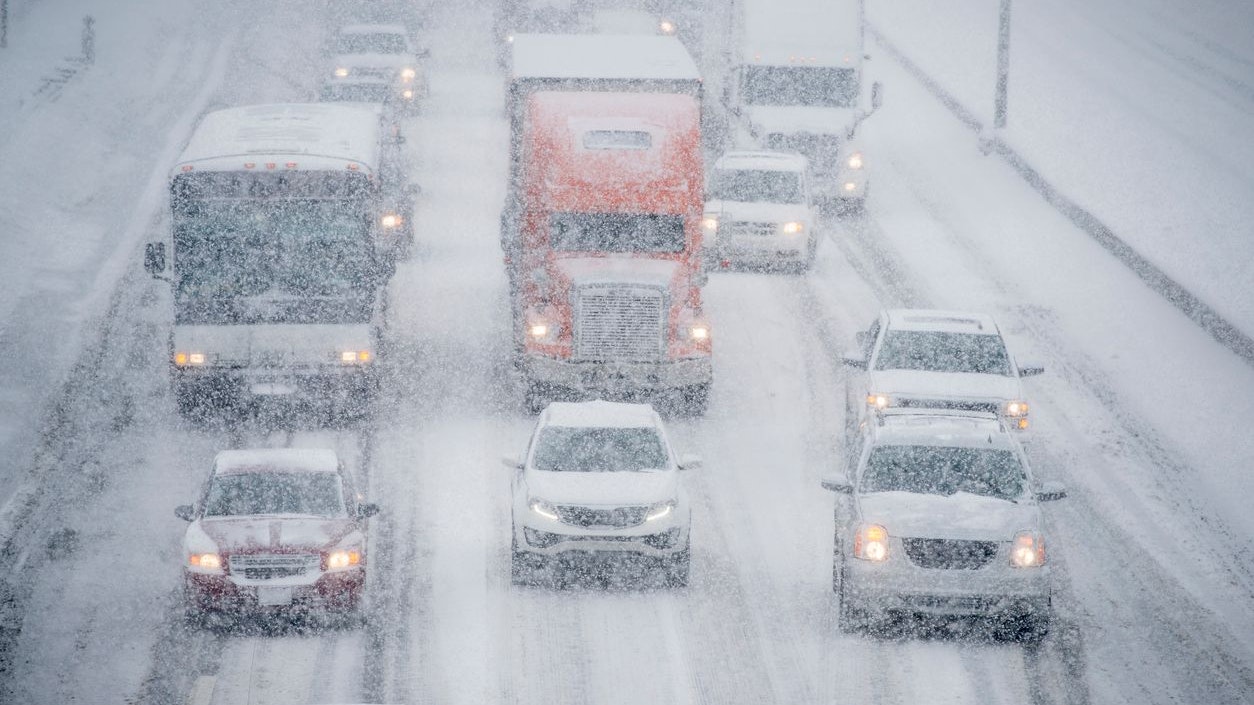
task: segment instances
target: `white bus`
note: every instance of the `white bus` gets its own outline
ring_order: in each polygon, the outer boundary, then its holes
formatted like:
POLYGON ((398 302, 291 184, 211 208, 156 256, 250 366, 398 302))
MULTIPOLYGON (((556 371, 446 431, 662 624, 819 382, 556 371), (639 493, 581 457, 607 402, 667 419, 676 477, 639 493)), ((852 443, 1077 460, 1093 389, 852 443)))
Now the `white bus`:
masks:
POLYGON ((172 233, 168 269, 166 242, 149 243, 144 256, 148 272, 172 283, 174 316, 169 357, 179 411, 236 407, 265 396, 314 403, 354 417, 369 411, 376 388, 384 287, 394 268, 394 234, 402 216, 387 209, 408 197, 395 140, 378 107, 352 104, 276 104, 225 109, 206 115, 170 174, 172 233))

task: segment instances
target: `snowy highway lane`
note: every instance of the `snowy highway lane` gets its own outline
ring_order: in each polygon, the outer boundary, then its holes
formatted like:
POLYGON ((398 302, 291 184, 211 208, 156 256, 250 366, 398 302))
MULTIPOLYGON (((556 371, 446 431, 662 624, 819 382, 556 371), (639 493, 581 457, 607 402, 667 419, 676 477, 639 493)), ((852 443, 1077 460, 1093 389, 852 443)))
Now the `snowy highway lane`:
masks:
MULTIPOLYGON (((419 247, 391 284, 387 389, 374 427, 339 429, 200 426, 177 419, 164 377, 166 294, 134 267, 121 285, 122 303, 103 343, 98 382, 66 403, 79 435, 60 439, 60 454, 74 469, 72 493, 49 523, 76 531, 31 563, 27 615, 7 694, 22 702, 111 702, 282 705, 319 702, 560 703, 1023 703, 1244 702, 1252 691, 1250 521, 1240 506, 1251 481, 1229 471, 1250 451, 1226 434, 1223 417, 1250 418, 1251 373, 1036 198, 1004 165, 980 156, 972 139, 904 75, 882 66, 894 95, 869 136, 880 160, 867 218, 832 224, 810 277, 715 273, 706 293, 715 332, 717 383, 708 417, 670 421, 678 448, 703 455, 706 466, 685 476, 694 499, 692 586, 683 590, 585 581, 563 590, 509 585, 509 472, 498 459, 521 448, 532 425, 509 370, 505 281, 497 241, 497 213, 504 194, 506 136, 499 75, 493 72, 485 12, 468 16, 445 7, 432 17, 432 105, 406 127, 419 184, 419 247), (1032 382, 1039 435, 1033 451, 1042 475, 1067 481, 1073 497, 1047 509, 1058 575, 1059 624, 1040 649, 999 643, 974 627, 852 636, 841 634, 830 584, 833 498, 819 488, 819 475, 842 457, 843 381, 838 355, 881 306, 903 304, 981 308, 1000 316, 1019 355, 1045 358, 1047 375, 1032 382), (180 523, 170 512, 190 497, 217 449, 249 445, 330 445, 346 456, 384 512, 372 520, 367 624, 237 632, 184 625, 177 601, 180 523)), ((248 94, 247 102, 292 97, 248 94)))

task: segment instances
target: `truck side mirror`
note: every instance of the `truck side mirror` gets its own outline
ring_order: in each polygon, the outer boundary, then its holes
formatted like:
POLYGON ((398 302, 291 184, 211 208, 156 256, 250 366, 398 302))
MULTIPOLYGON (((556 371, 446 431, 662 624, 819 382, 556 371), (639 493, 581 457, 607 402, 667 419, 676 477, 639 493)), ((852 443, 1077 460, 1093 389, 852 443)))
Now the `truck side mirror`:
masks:
POLYGON ((174 512, 175 516, 186 521, 193 521, 195 518, 194 507, 191 505, 180 505, 175 508, 174 512))
POLYGON ((145 271, 155 277, 166 271, 166 250, 164 242, 155 242, 153 243, 147 243, 145 247, 144 262, 145 271))
POLYGON ((841 361, 844 366, 856 369, 867 369, 867 361, 861 350, 851 350, 844 353, 841 361))
POLYGON ((1067 494, 1066 488, 1060 483, 1051 481, 1043 483, 1041 488, 1035 494, 1037 501, 1041 502, 1056 501, 1065 498, 1067 494))
POLYGON ((871 98, 872 110, 876 110, 881 107, 883 98, 882 91, 882 83, 877 81, 872 84, 871 98))
POLYGON ((357 510, 357 517, 363 519, 377 515, 380 510, 380 506, 375 503, 363 503, 358 505, 357 510))
POLYGON ((1019 366, 1019 377, 1023 378, 1043 374, 1045 370, 1043 363, 1034 361, 1030 361, 1019 366))
POLYGON ((842 473, 833 472, 821 478, 821 485, 824 489, 841 494, 852 494, 853 487, 848 478, 842 473))
POLYGON ((867 331, 859 331, 855 333, 855 340, 856 346, 860 349, 865 349, 866 345, 867 331))

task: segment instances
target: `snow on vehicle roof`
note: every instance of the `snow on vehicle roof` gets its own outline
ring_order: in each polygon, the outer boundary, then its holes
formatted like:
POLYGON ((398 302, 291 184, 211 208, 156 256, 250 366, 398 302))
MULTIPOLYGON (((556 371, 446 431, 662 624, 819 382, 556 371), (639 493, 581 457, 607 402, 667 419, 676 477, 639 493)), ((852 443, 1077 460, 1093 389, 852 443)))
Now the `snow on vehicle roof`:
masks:
POLYGON ((715 169, 747 169, 773 171, 805 171, 807 162, 804 156, 788 152, 760 151, 733 151, 724 153, 715 164, 715 169))
MULTIPOLYGON (((300 157, 329 159, 362 164, 372 171, 378 163, 382 134, 381 107, 367 104, 308 103, 254 105, 223 109, 205 115, 176 164, 175 173, 192 164, 227 157, 251 157, 250 162, 261 162, 266 155, 295 158, 278 160, 300 164, 300 157)), ((242 165, 232 161, 228 167, 238 170, 242 165)))
POLYGON ((402 25, 388 24, 359 24, 343 26, 339 31, 340 34, 374 34, 379 33, 408 35, 408 31, 406 27, 402 25))
POLYGON ((549 404, 544 413, 542 424, 550 426, 624 428, 657 427, 658 417, 652 406, 648 404, 625 403, 597 400, 585 402, 554 402, 549 404))
POLYGON ((924 309, 892 309, 887 312, 889 329, 940 332, 950 332, 993 335, 1000 335, 999 330, 993 318, 986 314, 979 313, 924 309))
POLYGON ((218 453, 214 462, 214 471, 217 475, 256 472, 337 472, 339 464, 338 457, 332 449, 261 448, 261 449, 225 450, 218 453))
POLYGON ((517 79, 538 78, 561 79, 627 79, 700 81, 700 74, 695 63, 681 42, 673 36, 518 34, 513 41, 513 77, 517 79))
POLYGON ((894 444, 952 446, 979 446, 1000 449, 1010 448, 1014 441, 995 414, 987 413, 938 410, 890 409, 878 413, 871 423, 875 424, 875 437, 878 444, 894 444))
POLYGON ((774 0, 770 2, 738 3, 743 14, 742 60, 746 63, 759 63, 768 65, 817 66, 839 66, 858 67, 862 57, 862 23, 858 3, 833 1, 815 2, 808 0, 774 0))

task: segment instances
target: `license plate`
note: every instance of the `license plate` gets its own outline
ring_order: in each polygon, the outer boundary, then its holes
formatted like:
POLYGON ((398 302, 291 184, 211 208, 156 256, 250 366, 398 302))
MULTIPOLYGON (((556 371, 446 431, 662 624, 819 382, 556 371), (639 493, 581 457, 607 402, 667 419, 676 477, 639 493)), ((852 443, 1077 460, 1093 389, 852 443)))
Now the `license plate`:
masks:
POLYGON ((250 390, 254 395, 265 396, 278 396, 295 394, 297 390, 290 385, 273 382, 259 382, 251 385, 250 390))
POLYGON ((277 606, 290 605, 292 602, 293 590, 291 587, 258 587, 257 592, 258 604, 262 606, 277 606))

